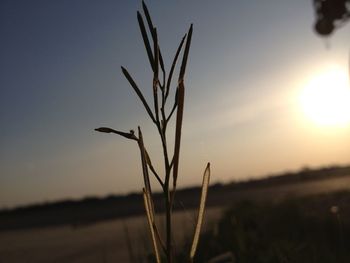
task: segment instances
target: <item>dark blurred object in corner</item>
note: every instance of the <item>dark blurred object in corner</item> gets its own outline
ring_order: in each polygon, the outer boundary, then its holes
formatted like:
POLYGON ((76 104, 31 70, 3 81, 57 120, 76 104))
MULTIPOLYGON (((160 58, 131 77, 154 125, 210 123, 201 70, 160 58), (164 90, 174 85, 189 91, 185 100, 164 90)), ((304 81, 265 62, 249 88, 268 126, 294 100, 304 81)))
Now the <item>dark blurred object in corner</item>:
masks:
POLYGON ((345 24, 350 17, 350 0, 313 0, 313 4, 315 12, 316 17, 316 21, 314 27, 316 33, 322 36, 329 36, 335 29, 340 27, 345 24))

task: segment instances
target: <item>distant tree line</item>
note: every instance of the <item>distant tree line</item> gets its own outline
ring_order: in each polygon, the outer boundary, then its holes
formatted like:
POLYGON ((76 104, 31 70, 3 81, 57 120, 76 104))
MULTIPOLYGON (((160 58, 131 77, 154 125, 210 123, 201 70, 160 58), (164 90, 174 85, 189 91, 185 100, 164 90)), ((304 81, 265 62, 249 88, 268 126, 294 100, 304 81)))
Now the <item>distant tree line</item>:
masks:
MULTIPOLYGON (((73 228, 100 221, 139 215, 144 213, 144 208, 142 204, 142 193, 132 193, 128 195, 112 195, 102 198, 90 197, 79 200, 63 200, 55 202, 24 206, 12 209, 8 209, 0 210, 0 231, 15 229, 45 227, 61 225, 71 225, 73 228)), ((224 184, 218 183, 210 186, 208 190, 210 193, 207 204, 209 206, 217 206, 237 197, 236 193, 251 189, 255 189, 267 187, 274 187, 296 183, 346 176, 350 176, 350 166, 330 166, 317 169, 303 168, 296 172, 287 172, 276 175, 269 175, 262 178, 224 184)), ((174 205, 174 210, 192 209, 198 206, 198 198, 201 188, 198 186, 184 189, 179 189, 177 195, 174 205)), ((164 212, 164 205, 162 201, 162 193, 155 193, 154 198, 154 202, 159 212, 164 212)))

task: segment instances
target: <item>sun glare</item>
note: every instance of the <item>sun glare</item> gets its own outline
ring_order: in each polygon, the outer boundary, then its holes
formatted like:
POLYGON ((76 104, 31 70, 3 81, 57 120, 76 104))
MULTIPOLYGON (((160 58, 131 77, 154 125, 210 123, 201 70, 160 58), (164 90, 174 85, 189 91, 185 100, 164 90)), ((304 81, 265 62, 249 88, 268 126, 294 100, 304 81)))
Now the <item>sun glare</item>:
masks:
POLYGON ((317 125, 322 126, 344 126, 350 124, 350 89, 348 73, 344 70, 337 68, 332 68, 316 76, 309 81, 302 91, 300 97, 300 103, 303 111, 307 118, 317 125))

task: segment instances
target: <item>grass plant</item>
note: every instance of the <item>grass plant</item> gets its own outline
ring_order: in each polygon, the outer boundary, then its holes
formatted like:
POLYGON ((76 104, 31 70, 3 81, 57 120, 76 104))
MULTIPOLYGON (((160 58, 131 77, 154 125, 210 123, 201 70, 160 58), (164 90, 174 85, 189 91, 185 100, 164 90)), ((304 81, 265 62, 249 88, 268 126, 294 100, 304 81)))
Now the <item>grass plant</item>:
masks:
MULTIPOLYGON (((162 175, 156 171, 152 163, 151 158, 146 148, 141 128, 138 125, 137 134, 132 130, 125 132, 106 127, 102 127, 95 129, 96 131, 116 134, 136 142, 140 151, 142 170, 144 183, 143 192, 144 203, 156 262, 160 262, 164 257, 168 263, 173 263, 175 259, 173 243, 172 228, 172 216, 178 176, 182 126, 184 109, 185 87, 184 80, 191 43, 193 28, 192 23, 187 33, 182 39, 176 51, 168 75, 165 69, 163 58, 159 45, 158 40, 157 30, 154 26, 146 5, 143 1, 142 6, 144 18, 140 12, 137 12, 137 19, 148 58, 153 74, 153 81, 151 90, 153 94, 153 101, 152 106, 148 103, 136 82, 126 68, 121 67, 122 72, 132 88, 140 100, 152 122, 156 126, 161 141, 164 160, 164 174, 162 175), (154 176, 161 187, 164 197, 165 211, 165 241, 160 234, 161 232, 155 221, 155 209, 152 194, 152 189, 150 176, 154 176), (179 74, 175 86, 174 99, 168 113, 165 108, 169 103, 173 77, 178 60, 182 52, 182 59, 179 70, 179 74), (176 111, 175 126, 175 135, 172 155, 168 146, 167 128, 176 111), (145 17, 147 29, 144 21, 145 17)), ((208 163, 205 169, 203 179, 202 190, 196 227, 195 227, 191 249, 188 253, 188 261, 193 262, 197 247, 204 214, 205 204, 210 177, 210 164, 208 163)))
POLYGON ((350 263, 350 207, 349 203, 350 197, 350 191, 339 191, 341 192, 327 193, 307 196, 291 197, 277 203, 271 200, 262 201, 258 200, 243 201, 238 202, 223 214, 222 218, 217 222, 215 226, 202 233, 203 240, 198 248, 198 253, 195 258, 197 262, 209 262, 213 257, 230 252, 235 257, 233 262, 252 263, 281 263, 285 262, 294 263, 350 263))

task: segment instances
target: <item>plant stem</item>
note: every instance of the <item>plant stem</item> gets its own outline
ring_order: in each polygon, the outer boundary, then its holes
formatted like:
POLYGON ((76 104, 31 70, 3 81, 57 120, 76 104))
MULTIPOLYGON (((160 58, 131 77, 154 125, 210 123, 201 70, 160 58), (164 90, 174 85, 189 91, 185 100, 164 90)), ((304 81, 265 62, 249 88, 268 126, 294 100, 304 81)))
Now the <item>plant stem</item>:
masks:
POLYGON ((166 209, 166 253, 167 261, 168 263, 172 263, 173 262, 172 247, 172 239, 171 234, 172 224, 171 211, 172 211, 171 207, 171 203, 169 189, 169 183, 168 186, 167 185, 164 193, 166 202, 165 201, 166 209))

